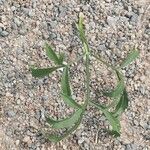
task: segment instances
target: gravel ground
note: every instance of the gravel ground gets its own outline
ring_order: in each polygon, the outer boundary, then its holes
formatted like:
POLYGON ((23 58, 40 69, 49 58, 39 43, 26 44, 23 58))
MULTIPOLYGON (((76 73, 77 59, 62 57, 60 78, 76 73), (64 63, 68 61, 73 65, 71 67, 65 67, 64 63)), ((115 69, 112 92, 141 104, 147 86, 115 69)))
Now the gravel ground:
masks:
MULTIPOLYGON (((150 0, 56 0, 0 0, 0 97, 1 109, 0 144, 1 150, 80 150, 149 150, 150 148, 150 81, 150 0), (63 102, 58 95, 60 88, 58 84, 60 77, 59 72, 50 78, 36 79, 32 77, 28 67, 31 65, 44 66, 51 65, 43 49, 44 44, 46 41, 52 45, 56 51, 64 51, 73 61, 76 55, 81 55, 82 52, 81 45, 77 36, 74 24, 78 19, 78 13, 83 12, 85 17, 86 33, 93 53, 102 55, 108 62, 114 64, 124 58, 129 51, 134 48, 138 48, 140 52, 140 58, 123 70, 126 77, 127 89, 130 99, 128 110, 123 114, 121 119, 122 131, 121 137, 115 139, 104 132, 103 128, 108 127, 108 123, 100 113, 92 108, 87 108, 90 110, 85 117, 80 126, 74 134, 57 144, 52 143, 45 140, 39 132, 46 128, 45 119, 46 114, 53 116, 62 117, 71 112, 63 102)), ((95 95, 95 89, 100 88, 108 88, 114 85, 113 77, 110 76, 110 72, 99 63, 92 61, 97 71, 98 79, 93 72, 91 85, 93 98, 95 95)), ((78 101, 82 101, 83 95, 83 86, 81 82, 83 79, 83 70, 82 65, 72 67, 71 73, 75 97, 78 101)))

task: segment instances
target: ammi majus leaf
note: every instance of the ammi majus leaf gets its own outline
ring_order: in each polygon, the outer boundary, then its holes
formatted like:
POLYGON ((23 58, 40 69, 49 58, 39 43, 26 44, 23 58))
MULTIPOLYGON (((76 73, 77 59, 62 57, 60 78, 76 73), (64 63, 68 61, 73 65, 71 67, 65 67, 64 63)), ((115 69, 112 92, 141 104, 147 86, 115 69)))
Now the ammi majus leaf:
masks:
POLYGON ((62 93, 61 95, 65 103, 71 107, 76 109, 81 108, 81 105, 80 105, 76 102, 75 101, 72 97, 62 93))
POLYGON ((119 80, 121 81, 118 81, 118 83, 115 89, 110 92, 103 92, 104 95, 110 97, 114 97, 112 98, 118 97, 121 93, 122 95, 122 93, 124 89, 124 84, 123 80, 119 80))
POLYGON ((122 114, 128 106, 128 100, 129 102, 128 97, 128 95, 125 89, 124 89, 123 93, 115 109, 114 113, 113 113, 115 117, 116 117, 122 114))
POLYGON ((80 109, 76 110, 70 117, 60 120, 57 120, 57 121, 50 118, 47 118, 47 122, 51 125, 52 125, 52 128, 58 129, 71 127, 73 125, 77 122, 82 115, 83 111, 82 109, 80 109))
POLYGON ((124 82, 123 75, 117 70, 115 70, 116 74, 118 79, 116 88, 110 92, 103 92, 104 95, 110 97, 110 98, 114 98, 118 97, 122 94, 125 87, 124 82))
POLYGON ((51 134, 47 136, 47 138, 49 141, 57 143, 58 142, 62 140, 62 137, 60 136, 55 135, 51 134))
POLYGON ((55 64, 60 64, 60 61, 57 55, 54 50, 53 50, 51 46, 50 46, 46 43, 45 45, 46 53, 49 59, 53 61, 54 61, 55 64))
POLYGON ((47 139, 53 142, 58 142, 62 140, 72 133, 72 132, 76 130, 80 124, 83 116, 81 116, 75 124, 75 125, 68 129, 64 134, 59 136, 57 135, 51 134, 47 136, 47 139))
POLYGON ((64 59, 65 55, 64 53, 60 53, 59 56, 59 64, 63 64, 64 59))
POLYGON ((61 87, 62 93, 68 96, 71 96, 71 91, 69 81, 69 71, 67 66, 66 66, 63 71, 63 73, 61 81, 61 87))
POLYGON ((116 119, 115 115, 114 117, 112 113, 107 110, 108 109, 103 107, 103 106, 91 101, 90 100, 91 105, 95 106, 97 108, 102 111, 106 118, 109 122, 112 127, 112 130, 109 131, 115 135, 115 136, 119 136, 120 134, 120 132, 121 126, 119 121, 117 117, 116 119))
POLYGON ((64 67, 62 66, 58 66, 58 67, 44 68, 40 68, 34 69, 36 68, 31 68, 32 76, 37 77, 42 77, 47 76, 54 71, 56 71, 58 69, 64 67))
POLYGON ((135 50, 131 51, 130 55, 129 53, 126 59, 122 62, 119 68, 121 68, 125 67, 133 61, 139 56, 139 51, 135 50))
POLYGON ((106 117, 112 127, 112 130, 111 131, 115 134, 116 134, 117 137, 120 133, 121 126, 119 120, 119 119, 114 116, 113 115, 112 113, 104 109, 102 111, 106 117))

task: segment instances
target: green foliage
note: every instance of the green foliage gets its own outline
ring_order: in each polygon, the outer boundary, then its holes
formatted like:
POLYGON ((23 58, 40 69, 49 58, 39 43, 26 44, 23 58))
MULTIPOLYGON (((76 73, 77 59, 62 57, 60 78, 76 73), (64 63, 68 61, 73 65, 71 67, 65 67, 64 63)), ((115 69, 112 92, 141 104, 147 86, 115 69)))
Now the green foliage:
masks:
POLYGON ((64 59, 65 55, 64 53, 59 53, 59 63, 62 64, 63 64, 64 59))
POLYGON ((128 95, 125 89, 124 88, 123 94, 122 94, 118 103, 116 107, 114 112, 114 116, 116 116, 116 117, 122 114, 128 106, 128 100, 129 102, 128 98, 128 95))
POLYGON ((120 128, 120 123, 117 117, 114 116, 113 113, 109 112, 107 109, 107 107, 105 107, 92 101, 90 101, 90 104, 94 106, 100 110, 101 111, 102 111, 106 118, 109 122, 112 128, 112 130, 110 130, 112 134, 113 133, 117 135, 117 136, 120 135, 120 130, 121 126, 120 128))
POLYGON ((51 135, 48 135, 47 139, 52 142, 59 142, 61 139, 62 141, 62 139, 61 135, 59 138, 59 136, 50 134, 51 135))
POLYGON ((43 77, 48 75, 60 68, 63 68, 62 76, 60 86, 61 84, 61 96, 64 102, 70 107, 74 109, 74 113, 71 115, 63 119, 60 119, 56 120, 49 117, 47 117, 46 121, 51 127, 52 128, 56 130, 59 129, 67 129, 61 135, 55 134, 48 134, 46 137, 49 141, 54 142, 58 142, 62 140, 68 136, 77 129, 81 122, 86 110, 87 106, 91 105, 92 106, 96 108, 100 111, 101 111, 108 121, 111 127, 108 131, 109 133, 114 135, 115 137, 120 135, 120 130, 121 128, 119 118, 124 111, 125 111, 128 106, 128 102, 129 100, 124 81, 124 77, 121 72, 121 68, 125 67, 130 64, 133 60, 139 56, 139 52, 137 50, 133 50, 127 57, 120 65, 120 66, 116 68, 116 67, 109 64, 101 58, 93 55, 91 54, 89 46, 86 38, 85 33, 83 22, 83 17, 79 17, 79 21, 77 25, 76 25, 83 48, 83 55, 85 67, 85 89, 86 87, 85 94, 84 103, 83 105, 79 105, 72 97, 72 90, 71 92, 69 77, 70 77, 69 72, 71 65, 70 61, 66 64, 65 62, 64 64, 65 58, 65 57, 64 53, 62 53, 56 54, 54 50, 47 44, 45 45, 46 53, 48 57, 51 61, 53 61, 56 66, 55 67, 38 69, 32 68, 31 67, 31 72, 33 77, 43 77), (116 73, 115 74, 117 78, 117 83, 116 87, 108 92, 104 91, 103 94, 104 96, 108 97, 112 100, 111 104, 105 106, 100 104, 95 103, 94 100, 91 100, 90 95, 90 61, 92 61, 88 58, 96 58, 97 61, 99 61, 108 67, 112 69, 112 71, 116 73))
POLYGON ((83 110, 81 109, 79 109, 73 113, 70 117, 60 120, 56 121, 50 118, 47 118, 47 122, 51 125, 52 125, 52 128, 58 129, 71 127, 73 125, 78 121, 82 114, 83 110))
POLYGON ((129 53, 126 59, 120 64, 120 68, 121 68, 125 67, 129 64, 139 56, 139 51, 135 50, 131 51, 130 55, 129 53))
POLYGON ((69 72, 67 71, 69 71, 67 66, 63 69, 63 73, 61 81, 61 85, 62 93, 68 96, 71 96, 71 91, 69 83, 69 72))
POLYGON ((53 61, 57 66, 58 63, 58 65, 62 64, 63 60, 63 58, 64 54, 60 54, 58 57, 57 54, 56 55, 55 51, 52 51, 54 50, 50 47, 52 46, 50 46, 46 43, 45 45, 46 53, 49 59, 53 61))
POLYGON ((124 84, 123 80, 119 80, 121 81, 118 81, 118 83, 116 87, 113 91, 109 92, 104 92, 103 94, 106 96, 111 97, 115 97, 113 98, 117 97, 123 92, 124 88, 124 84))
POLYGON ((59 66, 57 67, 47 68, 37 69, 31 68, 32 74, 32 76, 37 77, 42 77, 47 76, 58 69, 62 67, 63 66, 59 66))
POLYGON ((65 103, 69 106, 76 109, 83 107, 81 106, 77 103, 76 104, 75 100, 71 97, 62 93, 61 95, 65 103))

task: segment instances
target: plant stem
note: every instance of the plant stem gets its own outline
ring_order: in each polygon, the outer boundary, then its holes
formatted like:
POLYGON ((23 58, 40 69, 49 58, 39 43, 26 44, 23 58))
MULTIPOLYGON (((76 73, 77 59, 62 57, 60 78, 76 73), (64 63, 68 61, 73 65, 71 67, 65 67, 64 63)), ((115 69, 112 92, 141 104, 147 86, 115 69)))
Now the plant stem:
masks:
POLYGON ((86 70, 86 97, 84 105, 85 109, 87 107, 90 97, 90 84, 89 86, 90 82, 90 76, 89 63, 89 53, 87 53, 86 56, 85 64, 86 70))

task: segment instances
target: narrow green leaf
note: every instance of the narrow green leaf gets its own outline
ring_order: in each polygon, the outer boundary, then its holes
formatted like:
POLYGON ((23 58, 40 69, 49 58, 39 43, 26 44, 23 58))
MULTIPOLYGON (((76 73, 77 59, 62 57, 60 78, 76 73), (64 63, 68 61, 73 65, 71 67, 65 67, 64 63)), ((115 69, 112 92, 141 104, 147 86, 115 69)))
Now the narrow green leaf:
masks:
POLYGON ((118 103, 120 99, 121 95, 120 95, 117 97, 113 98, 113 101, 109 104, 107 105, 106 109, 109 110, 110 108, 114 108, 118 103))
POLYGON ((60 53, 59 56, 59 64, 63 64, 64 58, 65 54, 64 56, 64 53, 60 53))
POLYGON ((112 98, 116 98, 120 96, 123 92, 125 87, 124 82, 124 78, 122 74, 117 70, 115 69, 116 74, 118 79, 118 82, 116 88, 110 92, 103 92, 104 95, 109 97, 112 98))
POLYGON ((49 141, 57 143, 58 142, 62 139, 61 136, 53 135, 51 134, 47 136, 47 137, 49 141))
POLYGON ((62 93, 61 95, 65 103, 69 105, 71 107, 77 109, 82 107, 77 103, 76 103, 74 99, 73 99, 69 96, 66 95, 62 93))
POLYGON ((109 134, 114 136, 115 137, 119 137, 120 135, 121 134, 116 131, 110 130, 108 130, 106 128, 106 130, 109 134))
POLYGON ((46 43, 45 45, 46 53, 49 59, 53 61, 54 61, 55 64, 60 64, 60 63, 59 59, 57 55, 53 50, 51 47, 52 46, 50 46, 46 43))
POLYGON ((126 66, 136 59, 139 55, 139 51, 135 50, 134 50, 129 54, 128 54, 127 58, 121 63, 120 68, 126 67, 126 66))
POLYGON ((81 122, 83 115, 82 115, 75 124, 75 125, 68 130, 62 135, 61 136, 53 135, 48 135, 47 137, 50 141, 54 142, 58 142, 62 140, 68 136, 70 134, 77 129, 81 122))
POLYGON ((61 66, 57 66, 59 67, 45 68, 40 68, 42 69, 38 68, 37 69, 31 68, 32 74, 32 76, 37 77, 42 77, 47 76, 54 71, 58 70, 56 69, 63 67, 61 66))
POLYGON ((122 95, 122 93, 124 89, 124 84, 123 80, 120 80, 117 85, 115 89, 110 92, 103 92, 104 95, 110 97, 114 97, 112 98, 118 97, 121 93, 122 95))
POLYGON ((58 122, 58 121, 53 119, 49 117, 46 118, 47 124, 48 122, 51 126, 52 125, 58 122))
POLYGON ((64 119, 53 123, 52 127, 57 129, 66 128, 70 127, 78 121, 82 114, 83 110, 82 109, 78 109, 77 111, 73 113, 70 117, 64 119))
POLYGON ((116 69, 115 68, 115 72, 117 76, 119 82, 120 81, 122 80, 123 82, 124 78, 124 77, 122 73, 120 73, 120 71, 116 69))
POLYGON ((120 129, 121 129, 120 123, 118 119, 119 118, 114 117, 113 114, 108 111, 104 109, 102 112, 103 112, 109 122, 112 127, 112 131, 116 131, 113 133, 117 132, 119 134, 120 133, 120 129))
POLYGON ((109 122, 112 127, 112 129, 113 130, 109 131, 115 134, 117 137, 120 133, 120 127, 121 129, 120 123, 118 119, 119 118, 114 117, 112 113, 108 111, 107 111, 105 107, 94 102, 90 101, 90 104, 94 106, 103 112, 106 118, 109 122))
POLYGON ((71 91, 69 83, 69 72, 68 74, 69 70, 68 72, 68 67, 66 66, 63 71, 63 73, 61 81, 61 85, 62 93, 68 96, 71 96, 71 91))
POLYGON ((117 105, 114 112, 114 116, 116 116, 116 117, 123 113, 128 106, 128 100, 129 102, 128 97, 128 95, 125 89, 124 91, 120 99, 120 100, 117 105))

